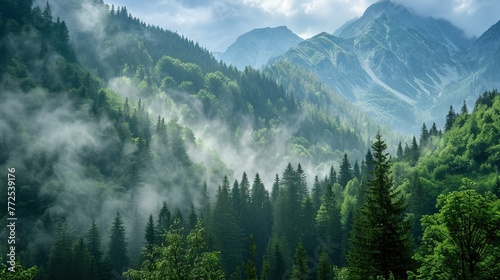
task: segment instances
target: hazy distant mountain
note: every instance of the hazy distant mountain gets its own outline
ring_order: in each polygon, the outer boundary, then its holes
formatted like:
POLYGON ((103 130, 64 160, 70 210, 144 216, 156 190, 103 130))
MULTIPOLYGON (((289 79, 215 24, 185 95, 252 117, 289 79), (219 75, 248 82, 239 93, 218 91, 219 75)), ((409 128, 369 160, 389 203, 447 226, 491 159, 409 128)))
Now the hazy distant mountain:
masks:
MULTIPOLYGON (((474 70, 479 70, 483 68, 489 68, 494 67, 490 70, 497 70, 498 64, 500 57, 500 21, 492 26, 477 39, 474 43, 469 51, 464 55, 465 59, 474 70)), ((492 81, 499 81, 499 78, 492 81)))
POLYGON ((266 28, 255 29, 240 36, 238 38, 223 54, 214 54, 215 57, 221 59, 228 64, 231 64, 242 70, 247 66, 251 66, 256 69, 260 68, 268 62, 272 58, 283 54, 291 47, 296 45, 303 40, 303 39, 296 35, 285 26, 280 26, 273 28, 268 27, 266 28))
POLYGON ((287 51, 281 59, 297 64, 316 73, 322 80, 348 99, 358 104, 379 120, 401 130, 411 130, 421 125, 422 121, 432 119, 441 120, 444 113, 442 104, 458 106, 466 99, 472 101, 478 94, 495 86, 500 80, 498 71, 493 71, 499 66, 500 24, 498 23, 477 40, 466 37, 462 31, 447 21, 418 15, 403 6, 387 1, 381 1, 370 6, 361 17, 346 23, 332 35, 323 32, 301 43, 287 51))

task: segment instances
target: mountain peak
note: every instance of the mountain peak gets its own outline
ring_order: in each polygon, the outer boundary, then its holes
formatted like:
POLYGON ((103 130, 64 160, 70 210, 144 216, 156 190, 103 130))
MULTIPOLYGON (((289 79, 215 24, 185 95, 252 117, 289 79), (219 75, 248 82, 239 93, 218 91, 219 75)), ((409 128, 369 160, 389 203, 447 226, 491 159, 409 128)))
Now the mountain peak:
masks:
POLYGON ((296 45, 303 40, 303 39, 295 34, 286 26, 278 26, 276 27, 267 27, 254 29, 239 36, 235 42, 229 46, 225 53, 221 57, 224 62, 234 65, 240 69, 244 69, 247 65, 257 69, 261 67, 268 62, 269 59, 283 54, 291 47, 296 45))
POLYGON ((384 34, 395 27, 401 28, 408 31, 412 30, 416 31, 425 37, 429 38, 442 44, 450 46, 449 53, 455 53, 464 51, 470 47, 473 40, 465 36, 464 32, 446 20, 442 19, 436 19, 429 16, 423 16, 416 14, 413 10, 409 9, 402 5, 386 0, 371 4, 359 19, 354 20, 342 27, 333 34, 348 39, 359 37, 371 32, 377 31, 384 34))
POLYGON ((383 0, 373 4, 366 9, 363 16, 367 16, 381 14, 379 13, 398 14, 411 13, 407 8, 399 4, 394 3, 388 0, 383 0))

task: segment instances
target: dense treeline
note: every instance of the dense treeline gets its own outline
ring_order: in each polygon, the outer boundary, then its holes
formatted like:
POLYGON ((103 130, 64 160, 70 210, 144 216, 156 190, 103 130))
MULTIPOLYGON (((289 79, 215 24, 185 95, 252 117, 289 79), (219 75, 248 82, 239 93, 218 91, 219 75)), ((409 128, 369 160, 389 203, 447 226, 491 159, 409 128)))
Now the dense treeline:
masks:
MULTIPOLYGON (((91 3, 104 12, 102 24, 107 35, 97 48, 81 42, 96 42, 93 33, 75 32, 76 48, 71 45, 65 21, 53 18, 50 4, 32 8, 32 1, 5 1, 0 6, 1 49, 5 51, 0 62, 1 96, 6 102, 0 105, 0 166, 4 169, 16 167, 16 216, 20 222, 16 230, 17 274, 10 273, 2 263, 0 279, 165 279, 366 279, 370 277, 436 279, 491 279, 500 272, 498 248, 500 231, 498 161, 500 96, 497 91, 488 92, 479 98, 470 114, 465 103, 459 115, 450 108, 444 133, 424 124, 418 142, 415 136, 408 146, 399 145, 394 159, 386 153, 387 144, 378 133, 370 149, 366 149, 361 134, 340 119, 327 114, 327 107, 315 107, 321 94, 300 98, 297 91, 282 89, 290 80, 276 84, 273 79, 249 68, 242 72, 217 62, 204 49, 174 33, 146 25, 122 8, 108 7, 98 0, 91 3), (286 148, 295 159, 282 170, 261 170, 276 173, 273 185, 265 185, 259 174, 235 174, 242 179, 232 181, 231 167, 217 161, 217 155, 212 155, 213 165, 196 162, 188 149, 200 149, 191 127, 201 122, 221 121, 228 126, 227 145, 247 136, 241 133, 241 123, 249 119, 252 127, 250 146, 267 146, 282 126, 295 126, 286 148), (340 163, 314 178, 312 186, 308 186, 305 168, 297 161, 331 162, 333 157, 340 163), (130 88, 107 87, 117 75, 115 83, 132 87, 138 94, 119 94, 130 88), (169 112, 153 116, 151 107, 156 104, 169 112), (105 57, 96 51, 104 46, 105 57)), ((6 241, 6 209, 1 209, 1 239, 6 241)), ((6 206, 7 194, 2 187, 0 202, 6 206)), ((6 243, 1 243, 0 252, 6 257, 6 243)), ((298 86, 304 88, 309 85, 303 80, 298 86)))

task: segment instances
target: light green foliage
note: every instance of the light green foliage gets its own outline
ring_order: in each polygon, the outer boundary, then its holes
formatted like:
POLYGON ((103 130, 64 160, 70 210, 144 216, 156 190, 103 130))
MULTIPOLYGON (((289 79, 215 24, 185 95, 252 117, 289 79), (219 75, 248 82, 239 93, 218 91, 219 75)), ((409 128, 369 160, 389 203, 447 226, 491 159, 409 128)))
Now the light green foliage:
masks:
POLYGON ((165 238, 165 245, 155 246, 155 259, 151 262, 147 260, 139 270, 130 269, 123 273, 123 277, 130 280, 137 279, 156 279, 179 280, 195 279, 200 280, 204 279, 217 280, 226 279, 221 267, 219 252, 206 252, 205 235, 205 231, 202 222, 198 219, 196 226, 184 240, 182 233, 184 230, 179 225, 179 220, 175 219, 165 238))
POLYGON ((438 213, 422 217, 422 224, 424 231, 421 248, 414 258, 421 263, 418 273, 418 279, 493 279, 500 274, 500 248, 499 244, 500 236, 500 200, 491 194, 481 195, 471 188, 471 181, 464 179, 465 186, 458 191, 451 192, 447 195, 439 195, 437 203, 438 213))
POLYGON ((0 279, 5 280, 31 280, 35 279, 38 269, 36 266, 26 269, 20 264, 16 263, 15 267, 14 272, 8 270, 8 268, 4 261, 0 257, 0 279))
POLYGON ((419 198, 422 213, 433 213, 436 209, 432 206, 439 194, 457 190, 463 177, 470 178, 476 182, 473 188, 479 192, 483 193, 494 188, 497 170, 500 166, 500 118, 498 112, 500 108, 500 98, 497 91, 483 93, 477 101, 473 112, 457 116, 453 126, 443 135, 441 140, 432 133, 428 147, 428 152, 421 156, 414 170, 408 169, 402 162, 394 166, 394 177, 396 181, 406 178, 410 179, 411 187, 416 187, 414 175, 405 175, 417 171, 420 192, 426 196, 419 198))

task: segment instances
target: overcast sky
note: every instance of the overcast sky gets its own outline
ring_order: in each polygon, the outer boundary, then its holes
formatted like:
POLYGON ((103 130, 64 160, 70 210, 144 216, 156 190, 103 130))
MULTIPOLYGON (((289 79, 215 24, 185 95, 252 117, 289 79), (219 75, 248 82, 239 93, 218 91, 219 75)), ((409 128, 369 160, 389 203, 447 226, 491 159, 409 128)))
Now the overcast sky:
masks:
MULTIPOLYGON (((211 51, 224 51, 240 35, 256 28, 281 26, 285 25, 295 33, 305 39, 324 31, 331 33, 347 21, 353 18, 361 16, 367 7, 377 0, 227 0, 104 0, 108 5, 126 6, 128 11, 145 22, 175 31, 197 42, 211 51)), ((447 19, 463 30, 469 36, 479 36, 500 19, 500 0, 392 0, 400 3, 422 15, 447 19)))

